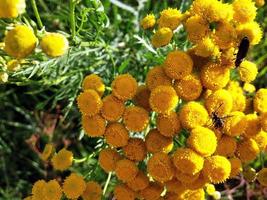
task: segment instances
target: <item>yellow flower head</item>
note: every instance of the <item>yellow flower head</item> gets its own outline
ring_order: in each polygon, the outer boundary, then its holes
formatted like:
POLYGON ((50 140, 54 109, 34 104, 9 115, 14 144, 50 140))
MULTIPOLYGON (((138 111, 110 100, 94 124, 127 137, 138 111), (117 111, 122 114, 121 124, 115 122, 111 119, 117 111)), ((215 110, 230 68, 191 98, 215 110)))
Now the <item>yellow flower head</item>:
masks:
POLYGON ((32 29, 25 25, 16 25, 15 28, 9 31, 8 32, 4 40, 5 46, 4 45, 4 50, 7 54, 16 58, 24 58, 31 54, 35 48, 37 43, 37 38, 36 38, 32 29))
POLYGON ((95 90, 99 95, 100 96, 102 96, 105 90, 105 86, 102 80, 98 75, 94 74, 89 74, 91 75, 86 76, 83 81, 82 85, 82 89, 84 90, 91 89, 95 90))
POLYGON ((73 158, 73 154, 72 152, 67 150, 64 148, 62 149, 61 149, 58 153, 54 155, 51 161, 52 161, 52 166, 53 164, 54 169, 63 171, 64 170, 68 169, 72 164, 73 158))
POLYGON ((266 132, 262 130, 254 137, 254 139, 258 145, 259 149, 262 151, 264 151, 267 146, 267 132, 266 132))
POLYGON ((156 153, 148 160, 147 166, 147 170, 150 176, 155 180, 159 182, 164 182, 168 181, 172 179, 174 175, 174 168, 171 159, 167 154, 160 152, 156 153))
POLYGON ((265 0, 255 0, 255 3, 257 7, 261 7, 264 6, 265 2, 265 0))
POLYGON ((227 88, 227 89, 230 93, 232 97, 233 102, 232 111, 238 111, 243 112, 246 108, 247 104, 246 103, 246 97, 243 92, 241 87, 239 86, 236 88, 241 91, 237 91, 227 88))
POLYGON ((214 185, 212 184, 208 184, 205 186, 205 190, 209 196, 210 195, 212 195, 215 191, 216 193, 216 189, 214 185))
POLYGON ((46 182, 43 180, 39 180, 35 182, 32 188, 32 200, 36 200, 45 199, 45 193, 44 189, 46 185, 46 182))
POLYGON ((258 173, 257 175, 257 179, 262 186, 267 186, 267 168, 262 168, 258 173))
POLYGON ((19 14, 21 14, 25 11, 26 5, 25 0, 0 0, 0 6, 1 4, 0 11, 0 18, 14 18, 18 17, 19 14))
POLYGON ((103 117, 104 118, 109 121, 115 121, 119 120, 122 116, 124 112, 125 108, 124 102, 122 101, 121 101, 112 95, 109 95, 103 98, 105 99, 101 100, 103 101, 103 105, 101 109, 101 114, 103 117))
POLYGON ((232 137, 223 135, 219 141, 218 142, 217 148, 215 154, 221 155, 222 156, 229 157, 233 156, 236 150, 237 146, 236 139, 232 137))
POLYGON ((200 80, 198 76, 190 74, 181 79, 177 81, 175 81, 174 89, 175 89, 177 93, 180 98, 186 101, 190 101, 195 100, 199 98, 202 92, 202 85, 200 80))
POLYGON ((104 135, 105 131, 106 123, 105 119, 100 116, 98 114, 91 117, 90 117, 86 115, 82 115, 82 126, 87 135, 91 137, 99 137, 104 135))
POLYGON ((236 34, 234 26, 230 23, 219 23, 217 27, 215 32, 214 37, 216 43, 220 48, 221 49, 227 49, 233 46, 234 46, 236 39, 236 34))
POLYGON ((179 117, 176 112, 172 112, 168 115, 161 115, 163 114, 158 115, 157 120, 157 128, 161 134, 167 137, 172 137, 180 131, 181 127, 179 117))
POLYGON ((138 106, 142 107, 148 111, 152 111, 151 110, 149 102, 150 94, 151 93, 147 86, 143 85, 139 85, 135 97, 133 99, 134 103, 138 106))
POLYGON ((262 128, 266 133, 267 131, 267 112, 262 114, 261 113, 260 119, 262 128))
POLYGON ((168 137, 166 137, 160 134, 158 130, 152 128, 146 136, 145 141, 146 148, 148 152, 152 153, 161 152, 168 153, 172 150, 173 146, 173 142, 172 138, 168 137))
POLYGON ((256 16, 256 10, 255 3, 251 0, 235 0, 232 5, 233 5, 234 15, 234 20, 240 23, 244 23, 249 22, 254 20, 256 16))
POLYGON ((99 154, 98 160, 99 164, 104 171, 108 173, 114 171, 116 166, 117 161, 121 159, 121 157, 118 152, 110 148, 106 148, 106 149, 101 150, 99 154))
POLYGON ((169 53, 168 54, 165 61, 163 65, 164 70, 167 76, 168 76, 172 79, 180 79, 187 75, 188 75, 192 72, 193 66, 193 62, 191 58, 187 53, 180 51, 176 50, 169 53))
POLYGON ((243 81, 249 83, 255 80, 256 77, 258 73, 258 70, 256 64, 253 63, 249 61, 243 61, 238 69, 239 74, 241 81, 243 81))
POLYGON ((207 183, 209 183, 209 181, 205 176, 204 178, 202 171, 199 175, 198 180, 197 178, 194 182, 187 184, 183 184, 185 185, 187 189, 194 190, 204 188, 207 183))
POLYGON ((136 161, 141 161, 145 159, 147 152, 145 143, 142 139, 138 138, 130 138, 127 145, 123 147, 123 150, 125 157, 131 160, 136 161))
POLYGON ((257 91, 253 101, 254 106, 254 110, 259 113, 263 113, 267 112, 267 90, 266 88, 262 88, 257 91))
POLYGON ((7 70, 10 71, 16 71, 20 69, 21 67, 21 60, 14 59, 10 60, 7 64, 7 70))
POLYGON ((68 41, 65 36, 59 33, 46 33, 44 37, 42 39, 40 44, 42 49, 45 54, 51 57, 58 57, 64 55, 67 51, 69 47, 69 45, 68 41))
POLYGON ((120 181, 127 182, 132 180, 136 177, 138 173, 138 169, 134 162, 127 159, 124 159, 117 161, 115 171, 116 175, 120 181))
POLYGON ((81 93, 80 94, 77 98, 77 103, 80 110, 82 114, 90 116, 93 116, 99 113, 101 108, 103 104, 101 99, 97 92, 95 90, 89 89, 81 93))
POLYGON ((135 178, 133 179, 128 182, 127 181, 127 186, 133 190, 134 191, 140 191, 146 188, 149 184, 149 179, 145 173, 140 170, 135 178))
POLYGON ((217 90, 222 88, 226 86, 230 79, 230 70, 226 68, 223 68, 221 65, 213 63, 209 63, 206 65, 201 69, 200 76, 202 83, 203 87, 205 87, 208 89, 213 90, 217 90))
POLYGON ((218 112, 216 113, 220 116, 223 116, 228 114, 231 112, 232 108, 232 97, 230 93, 227 90, 223 89, 219 89, 213 93, 207 98, 205 102, 205 106, 208 111, 210 115, 214 112, 218 112))
POLYGON ((251 45, 255 45, 259 43, 263 36, 263 34, 262 30, 257 22, 251 22, 244 24, 240 25, 236 28, 237 30, 238 38, 241 40, 244 36, 248 37, 251 45))
POLYGON ((127 186, 123 184, 119 184, 121 185, 117 185, 114 190, 114 197, 118 200, 134 200, 136 196, 135 192, 133 191, 127 186))
POLYGON ((148 14, 147 16, 142 19, 140 23, 143 29, 146 29, 153 28, 156 22, 156 20, 154 14, 148 14))
POLYGON ((203 189, 201 187, 200 189, 194 190, 187 189, 185 192, 180 195, 179 196, 180 199, 200 200, 205 200, 205 193, 203 189))
POLYGON ((40 157, 43 161, 47 161, 49 157, 50 157, 53 152, 54 148, 52 144, 46 144, 44 149, 40 156, 40 157))
POLYGON ((127 129, 130 131, 140 132, 144 130, 147 126, 149 122, 149 115, 147 111, 143 108, 136 106, 131 106, 126 108, 124 113, 123 116, 123 121, 127 129))
POLYGON ((166 188, 168 192, 176 193, 177 194, 181 194, 187 189, 184 185, 184 182, 183 184, 178 180, 175 178, 174 178, 171 180, 166 182, 165 185, 166 188))
POLYGON ((174 8, 170 8, 163 10, 160 14, 160 19, 159 17, 158 23, 160 28, 165 27, 172 29, 170 30, 175 30, 181 22, 182 15, 180 11, 174 8))
POLYGON ((179 115, 180 121, 183 127, 189 129, 195 128, 197 126, 202 126, 206 124, 208 120, 208 113, 204 106, 197 102, 191 101, 190 102, 184 105, 181 110, 179 115))
POLYGON ((241 161, 244 162, 249 162, 255 159, 259 153, 260 151, 258 145, 255 140, 250 138, 251 139, 245 139, 241 142, 238 144, 237 149, 237 154, 241 161))
POLYGON ((256 91, 256 87, 252 84, 248 83, 244 83, 243 88, 244 91, 248 93, 254 93, 256 91))
POLYGON ((191 183, 195 181, 199 178, 200 173, 197 173, 193 175, 192 174, 184 173, 177 169, 175 171, 175 175, 176 179, 183 183, 183 184, 187 184, 191 183))
POLYGON ((63 190, 67 198, 74 199, 78 198, 82 195, 86 188, 86 183, 83 179, 83 177, 75 173, 73 173, 65 179, 63 185, 63 190))
POLYGON ((49 180, 51 181, 47 182, 44 188, 44 192, 47 200, 60 200, 62 196, 62 190, 59 184, 56 180, 49 180))
POLYGON ((115 122, 114 123, 110 123, 106 128, 105 133, 105 137, 107 144, 116 148, 118 147, 122 147, 127 145, 128 143, 129 138, 129 134, 127 130, 121 123, 115 122))
POLYGON ((158 29, 152 37, 151 42, 152 45, 156 48, 158 48, 169 44, 173 36, 173 33, 171 29, 166 27, 158 29))
POLYGON ((187 140, 187 145, 202 156, 204 156, 204 157, 212 155, 215 151, 217 146, 217 139, 215 133, 211 130, 207 128, 199 126, 198 126, 193 129, 192 130, 188 139, 187 140))
POLYGON ((158 86, 163 85, 170 86, 172 85, 172 81, 165 73, 162 67, 161 66, 157 66, 155 67, 150 69, 147 74, 146 79, 146 84, 149 89, 152 90, 158 86))
POLYGON ((259 117, 254 113, 255 114, 249 114, 245 116, 246 124, 247 124, 244 132, 244 135, 249 138, 255 136, 261 129, 261 122, 259 117))
POLYGON ((233 112, 232 111, 226 119, 225 118, 224 129, 224 133, 230 136, 235 137, 233 136, 238 136, 243 134, 247 124, 245 118, 245 114, 241 112, 237 111, 233 112))
POLYGON ((237 176, 237 175, 243 171, 242 166, 241 160, 235 157, 233 157, 229 159, 229 160, 231 164, 231 171, 230 178, 237 176))
POLYGON ((224 182, 225 180, 229 178, 231 170, 231 164, 228 159, 222 156, 216 155, 217 156, 212 156, 206 159, 204 163, 203 172, 204 176, 208 178, 210 181, 210 182, 215 184, 224 182))
POLYGON ((131 99, 135 96, 137 89, 138 86, 136 80, 129 74, 121 74, 123 75, 118 75, 113 81, 111 86, 112 88, 112 94, 119 99, 124 101, 125 100, 131 99))
POLYGON ((201 38, 203 38, 210 33, 209 25, 207 21, 206 21, 201 17, 198 15, 194 15, 187 19, 186 24, 185 22, 185 26, 188 36, 188 38, 191 42, 196 43, 197 43, 203 39, 201 38))
POLYGON ((161 193, 162 193, 164 188, 159 184, 155 182, 150 182, 150 183, 146 188, 141 191, 140 192, 141 197, 142 197, 147 200, 158 200, 160 197, 161 193))
POLYGON ((214 40, 209 37, 205 37, 196 45, 195 50, 195 54, 202 57, 218 57, 220 54, 219 47, 215 44, 214 40))
POLYGON ((92 181, 90 181, 86 183, 86 188, 83 194, 82 195, 83 200, 101 200, 102 193, 102 189, 100 185, 96 182, 92 181))
POLYGON ((152 110, 161 114, 167 114, 171 112, 176 106, 178 102, 178 97, 173 87, 169 86, 165 86, 161 85, 163 86, 159 86, 152 90, 149 101, 151 106, 152 110))
POLYGON ((222 67, 227 68, 233 69, 235 68, 235 64, 234 63, 236 58, 235 53, 236 51, 234 47, 232 47, 227 49, 226 49, 222 51, 221 57, 219 58, 220 64, 221 62, 222 67))
POLYGON ((181 171, 182 173, 194 175, 202 170, 204 161, 204 158, 196 153, 192 150, 188 148, 180 148, 176 150, 173 156, 173 163, 177 169, 181 171))

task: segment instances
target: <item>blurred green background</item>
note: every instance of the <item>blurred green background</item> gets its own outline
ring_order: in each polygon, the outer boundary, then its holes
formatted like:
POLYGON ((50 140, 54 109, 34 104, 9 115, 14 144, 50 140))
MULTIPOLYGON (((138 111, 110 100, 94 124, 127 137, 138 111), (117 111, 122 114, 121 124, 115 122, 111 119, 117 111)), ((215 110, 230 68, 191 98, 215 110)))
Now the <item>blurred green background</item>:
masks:
MULTIPOLYGON (((36 0, 42 21, 47 31, 62 31, 70 38, 71 48, 68 54, 58 59, 48 59, 37 53, 29 59, 36 62, 27 63, 22 70, 9 74, 9 82, 0 86, 0 200, 21 199, 30 193, 32 184, 39 179, 64 178, 68 173, 55 173, 49 165, 43 163, 39 158, 37 152, 42 151, 46 143, 53 142, 58 150, 64 146, 73 151, 77 160, 71 170, 80 172, 88 180, 95 180, 104 185, 107 176, 98 166, 96 153, 103 145, 102 140, 85 137, 80 125, 80 114, 77 109, 75 99, 80 90, 82 81, 85 75, 97 72, 108 86, 116 74, 129 72, 142 83, 149 67, 160 64, 171 47, 164 48, 156 52, 147 46, 151 33, 142 31, 139 26, 139 20, 149 13, 154 13, 158 15, 161 10, 168 7, 175 7, 184 12, 190 5, 192 0, 163 0, 159 1, 145 0, 126 0, 122 1, 114 0, 85 0, 77 1, 75 8, 76 29, 77 33, 75 38, 71 39, 70 24, 70 1, 64 0, 36 0), (85 162, 79 163, 80 158, 85 158, 85 162)), ((255 83, 258 88, 267 86, 267 41, 264 37, 261 43, 249 51, 248 59, 257 62, 259 69, 259 74, 255 83)), ((19 21, 30 24, 37 30, 36 22, 30 0, 26 0, 27 4, 27 12, 18 19, 14 20, 0 20, 0 41, 3 40, 4 33, 9 24, 19 21)), ((265 37, 267 30, 267 5, 258 10, 257 20, 262 26, 265 37)), ((178 48, 185 49, 188 44, 185 38, 185 30, 180 30, 174 37, 178 48)), ((1 51, 0 56, 5 55, 1 51)))

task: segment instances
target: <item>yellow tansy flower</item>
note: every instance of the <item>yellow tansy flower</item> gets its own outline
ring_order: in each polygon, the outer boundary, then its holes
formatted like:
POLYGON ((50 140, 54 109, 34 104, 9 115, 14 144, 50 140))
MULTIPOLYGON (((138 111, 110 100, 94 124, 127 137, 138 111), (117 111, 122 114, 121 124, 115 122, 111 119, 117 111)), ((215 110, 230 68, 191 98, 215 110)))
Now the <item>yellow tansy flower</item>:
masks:
POLYGON ((152 37, 151 40, 151 44, 156 48, 158 48, 166 45, 169 44, 173 36, 173 33, 171 29, 166 27, 164 27, 159 29, 158 29, 152 37))
POLYGON ((52 159, 52 163, 53 167, 57 170, 61 170, 62 171, 68 169, 72 164, 73 158, 73 154, 72 152, 67 150, 64 148, 62 149, 61 149, 58 153, 54 155, 52 159))
POLYGON ((25 11, 26 5, 25 0, 0 0, 0 18, 14 18, 18 17, 18 15, 23 13, 25 11))
POLYGON ((83 177, 75 173, 73 173, 65 179, 63 185, 63 190, 67 198, 73 199, 77 199, 78 198, 83 194, 86 189, 86 184, 84 180, 83 181, 83 177))
POLYGON ((160 14, 160 19, 159 17, 158 23, 160 28, 165 27, 172 29, 170 30, 175 30, 178 26, 182 17, 182 15, 180 11, 174 8, 170 8, 163 10, 160 14))
POLYGON ((142 19, 140 23, 143 29, 146 29, 153 28, 156 22, 156 20, 154 14, 148 14, 147 16, 142 19))

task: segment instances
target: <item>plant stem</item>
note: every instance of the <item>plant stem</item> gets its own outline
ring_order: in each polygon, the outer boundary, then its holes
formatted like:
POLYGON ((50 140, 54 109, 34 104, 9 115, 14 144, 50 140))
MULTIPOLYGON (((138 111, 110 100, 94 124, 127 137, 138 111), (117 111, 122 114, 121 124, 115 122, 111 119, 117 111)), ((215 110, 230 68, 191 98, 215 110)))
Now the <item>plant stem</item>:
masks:
POLYGON ((76 6, 75 0, 70 0, 70 6, 69 4, 70 8, 70 19, 69 17, 70 22, 71 34, 72 40, 75 38, 76 34, 76 29, 75 14, 75 4, 76 6))
POLYGON ((31 0, 31 4, 37 21, 37 23, 40 29, 44 28, 43 27, 43 25, 40 17, 36 3, 36 1, 35 0, 31 0))
POLYGON ((105 184, 103 191, 103 196, 104 196, 108 187, 112 174, 112 172, 109 172, 108 177, 105 184))

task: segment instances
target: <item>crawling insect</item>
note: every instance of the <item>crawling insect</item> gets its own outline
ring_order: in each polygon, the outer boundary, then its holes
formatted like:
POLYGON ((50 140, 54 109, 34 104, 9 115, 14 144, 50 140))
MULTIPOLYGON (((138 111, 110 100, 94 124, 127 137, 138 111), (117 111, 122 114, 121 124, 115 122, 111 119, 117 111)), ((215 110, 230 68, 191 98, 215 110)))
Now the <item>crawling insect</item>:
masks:
POLYGON ((219 109, 223 104, 224 103, 220 104, 218 108, 214 111, 211 114, 212 123, 214 128, 217 129, 222 129, 224 127, 224 123, 226 118, 233 117, 229 115, 225 116, 219 116, 218 111, 219 109))
POLYGON ((248 52, 250 43, 248 37, 244 37, 244 39, 243 37, 239 45, 238 50, 236 57, 235 64, 236 67, 239 67, 243 60, 246 56, 248 52))

